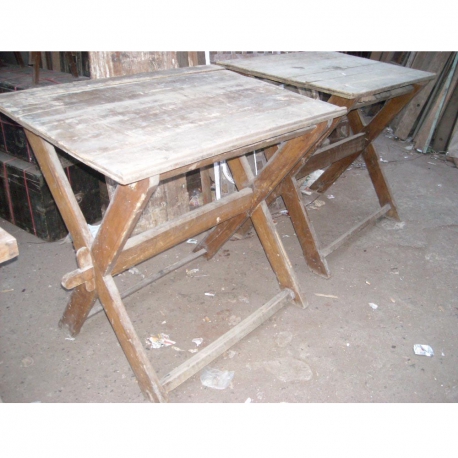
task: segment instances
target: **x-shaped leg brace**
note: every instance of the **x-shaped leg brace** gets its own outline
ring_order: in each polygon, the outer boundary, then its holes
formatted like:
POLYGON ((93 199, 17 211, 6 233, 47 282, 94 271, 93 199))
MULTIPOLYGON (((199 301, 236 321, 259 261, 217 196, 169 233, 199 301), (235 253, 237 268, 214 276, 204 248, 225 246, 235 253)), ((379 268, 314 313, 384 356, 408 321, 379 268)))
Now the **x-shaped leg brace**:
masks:
POLYGON ((101 303, 138 381, 142 392, 149 400, 163 402, 167 400, 167 392, 187 378, 226 348, 262 322, 262 316, 275 310, 279 301, 291 294, 296 302, 302 306, 306 305, 294 272, 271 217, 265 200, 284 180, 301 159, 310 156, 315 144, 323 139, 331 127, 329 123, 323 122, 301 136, 288 141, 274 154, 268 164, 257 177, 253 177, 246 158, 242 156, 229 161, 239 192, 183 217, 128 240, 147 202, 159 184, 159 177, 153 177, 128 185, 118 185, 94 241, 53 146, 30 131, 26 132, 30 143, 55 200, 72 237, 77 256, 78 270, 64 276, 63 283, 68 288, 74 288, 69 302, 59 324, 69 330, 71 335, 78 334, 97 298, 101 303), (113 278, 116 274, 173 246, 191 236, 213 227, 212 231, 196 250, 206 254, 208 258, 212 257, 218 250, 250 216, 283 292, 242 323, 237 336, 223 336, 201 357, 187 362, 160 381, 157 376, 133 327, 113 278))

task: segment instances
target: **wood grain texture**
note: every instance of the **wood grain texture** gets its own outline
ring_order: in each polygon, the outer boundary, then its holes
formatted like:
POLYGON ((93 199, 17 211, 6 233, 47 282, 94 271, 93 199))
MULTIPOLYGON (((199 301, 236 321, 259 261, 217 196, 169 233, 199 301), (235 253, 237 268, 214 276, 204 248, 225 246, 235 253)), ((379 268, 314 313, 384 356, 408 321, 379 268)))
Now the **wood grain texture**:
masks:
MULTIPOLYGON (((245 189, 239 192, 234 193, 217 201, 212 202, 195 210, 135 236, 128 240, 115 266, 114 273, 115 275, 180 243, 224 222, 236 214, 241 214, 241 218, 245 218, 251 204, 253 194, 251 189, 245 189)), ((199 246, 197 251, 203 248, 199 246)))
POLYGON ((289 214, 305 259, 308 265, 313 272, 326 278, 330 278, 330 272, 325 258, 320 252, 320 244, 316 233, 311 223, 304 205, 298 190, 299 187, 293 177, 288 177, 282 182, 281 189, 281 195, 289 214))
POLYGON ((458 76, 458 72, 456 71, 458 59, 458 55, 455 53, 452 66, 439 91, 438 92, 434 101, 430 107, 428 112, 422 123, 420 128, 414 136, 413 140, 415 144, 415 148, 419 149, 424 152, 427 152, 430 142, 439 118, 440 114, 451 96, 452 92, 449 87, 453 87, 457 80, 458 76))
POLYGON ((165 391, 161 386, 158 378, 146 354, 146 352, 134 328, 125 308, 114 280, 110 275, 103 277, 96 275, 97 290, 106 313, 112 327, 138 381, 139 387, 146 398, 151 401, 158 402, 167 402, 167 395, 165 391))
POLYGON ((427 71, 434 71, 435 75, 425 86, 423 90, 416 95, 404 108, 395 119, 392 125, 394 129, 394 134, 401 139, 406 139, 409 135, 413 127, 415 122, 427 101, 429 96, 433 90, 439 76, 447 61, 450 56, 451 52, 418 52, 412 64, 412 68, 423 69, 427 71))
POLYGON ((118 51, 99 51, 97 52, 89 52, 89 63, 91 78, 95 79, 136 74, 149 72, 178 67, 178 60, 175 52, 161 51, 122 52, 118 51))
POLYGON ((433 78, 435 74, 389 64, 336 52, 307 52, 303 53, 292 53, 258 57, 250 59, 222 61, 216 63, 229 69, 250 75, 269 79, 291 85, 351 99, 356 99, 422 81, 427 81, 433 78))
POLYGON ((440 152, 446 151, 458 114, 458 84, 455 84, 455 86, 451 95, 446 107, 437 126, 434 136, 434 141, 432 146, 435 151, 440 152))
MULTIPOLYGON (((183 53, 171 51, 167 52, 156 51, 140 52, 89 52, 91 78, 96 79, 110 77, 134 75, 141 73, 190 66, 187 52, 183 53)), ((186 187, 186 177, 182 175, 170 180, 162 181, 145 208, 134 230, 134 235, 173 218, 177 215, 184 214, 189 208, 189 198, 186 187)))
POLYGON ((362 151, 366 145, 366 141, 364 137, 364 133, 360 133, 349 137, 345 138, 337 142, 318 149, 313 155, 305 164, 296 175, 295 178, 299 180, 309 174, 319 169, 324 169, 334 163, 348 156, 362 151))
POLYGON ((4 262, 18 256, 19 253, 16 239, 10 234, 0 227, 0 263, 4 262))
MULTIPOLYGON (((309 134, 298 137, 282 144, 280 148, 272 148, 272 154, 271 159, 255 178, 245 157, 237 157, 227 162, 230 168, 238 189, 246 187, 252 187, 253 191, 252 210, 264 200, 269 201, 269 194, 276 194, 276 188, 288 173, 295 174, 302 165, 301 160, 309 157, 312 153, 316 144, 322 140, 333 126, 334 121, 327 123, 323 122, 314 128, 309 134), (299 168, 293 171, 295 167, 299 168)), ((207 258, 212 257, 222 246, 246 221, 249 217, 242 214, 234 217, 216 226, 196 248, 196 250, 203 248, 207 250, 207 258)))
POLYGON ((22 93, 0 94, 0 110, 28 129, 64 150, 72 156, 122 184, 126 184, 183 167, 214 156, 345 114, 344 109, 298 95, 215 66, 200 66, 132 76, 97 80, 32 90, 22 93))

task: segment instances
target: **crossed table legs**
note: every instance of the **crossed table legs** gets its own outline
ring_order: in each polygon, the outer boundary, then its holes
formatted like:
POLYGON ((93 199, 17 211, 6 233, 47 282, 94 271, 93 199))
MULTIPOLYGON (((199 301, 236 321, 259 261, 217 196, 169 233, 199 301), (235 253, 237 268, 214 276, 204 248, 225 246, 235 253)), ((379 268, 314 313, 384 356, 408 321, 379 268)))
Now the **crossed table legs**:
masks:
POLYGON ((65 175, 53 145, 29 131, 25 131, 54 198, 73 240, 79 268, 64 276, 62 284, 67 288, 75 288, 59 324, 67 328, 72 336, 77 335, 95 303, 99 299, 146 398, 152 401, 167 402, 167 392, 174 388, 196 373, 262 323, 280 309, 285 298, 290 297, 298 304, 305 307, 307 303, 301 292, 297 279, 267 207, 266 198, 281 185, 301 159, 306 160, 312 153, 316 144, 324 139, 331 128, 330 123, 322 122, 306 133, 282 144, 259 175, 254 178, 244 155, 229 160, 239 191, 223 199, 206 205, 190 213, 133 237, 129 238, 147 202, 159 184, 159 176, 148 178, 129 185, 118 185, 94 241, 88 229, 87 224, 65 175), (127 313, 113 276, 194 236, 214 227, 197 248, 197 252, 211 258, 232 235, 250 217, 281 287, 281 292, 238 325, 160 380, 155 372, 127 313))
MULTIPOLYGON (((379 161, 373 141, 410 100, 422 89, 423 84, 417 84, 404 89, 402 93, 389 99, 368 125, 364 124, 357 109, 360 103, 359 99, 347 99, 333 95, 327 102, 336 105, 346 107, 349 111, 347 115, 353 134, 350 138, 329 147, 319 149, 320 142, 315 145, 316 154, 311 157, 302 159, 269 197, 267 203, 271 202, 277 197, 281 196, 289 213, 305 258, 308 265, 315 274, 329 278, 330 273, 326 258, 330 253, 340 246, 349 238, 380 217, 384 215, 400 220, 396 204, 382 169, 380 168, 379 161), (317 236, 309 219, 305 208, 301 201, 296 180, 320 168, 327 169, 310 188, 321 193, 325 192, 361 154, 365 162, 381 208, 339 238, 328 246, 321 249, 317 236)), ((267 160, 275 153, 277 146, 265 150, 267 160)), ((342 118, 336 118, 328 132, 332 132, 342 118)))

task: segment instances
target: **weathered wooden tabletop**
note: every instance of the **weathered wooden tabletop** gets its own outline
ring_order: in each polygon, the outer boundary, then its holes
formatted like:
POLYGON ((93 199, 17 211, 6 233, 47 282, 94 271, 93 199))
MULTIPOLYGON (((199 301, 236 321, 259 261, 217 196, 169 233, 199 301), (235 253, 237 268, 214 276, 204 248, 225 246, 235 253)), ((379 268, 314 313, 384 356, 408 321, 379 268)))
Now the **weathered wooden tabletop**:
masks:
POLYGON ((23 126, 84 163, 122 184, 126 184, 174 170, 267 139, 283 135, 345 114, 345 109, 304 97, 263 82, 228 71, 219 66, 200 66, 122 77, 93 80, 0 95, 0 110, 23 126))
POLYGON ((435 74, 353 56, 337 52, 297 52, 257 57, 246 59, 236 59, 216 62, 226 68, 249 75, 260 77, 299 87, 318 91, 350 99, 358 98, 394 89, 434 78, 435 74))

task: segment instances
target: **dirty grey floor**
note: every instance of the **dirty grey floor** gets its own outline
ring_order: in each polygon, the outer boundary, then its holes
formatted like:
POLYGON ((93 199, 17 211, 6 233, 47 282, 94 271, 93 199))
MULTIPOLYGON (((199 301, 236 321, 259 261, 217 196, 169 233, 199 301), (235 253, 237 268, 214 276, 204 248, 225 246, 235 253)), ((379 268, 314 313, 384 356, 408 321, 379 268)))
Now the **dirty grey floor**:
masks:
MULTIPOLYGON (((328 257, 332 278, 324 279, 313 274, 304 263, 289 217, 276 212, 274 219, 310 306, 304 310, 288 303, 278 313, 208 366, 215 369, 235 372, 231 384, 223 390, 204 387, 198 373, 169 394, 171 403, 373 403, 454 403, 458 401, 458 169, 443 156, 423 155, 409 150, 409 144, 395 141, 385 131, 377 141, 383 167, 396 199, 403 222, 381 219, 328 257), (434 349, 434 357, 414 355, 414 344, 428 344, 434 349)), ((70 294, 60 286, 62 276, 76 267, 71 244, 46 243, 0 219, 0 224, 18 240, 20 257, 0 266, 0 396, 4 403, 140 403, 145 401, 104 312, 88 320, 76 338, 71 340, 57 325, 70 294)), ((200 259, 127 298, 125 303, 141 341, 161 332, 169 335, 176 345, 147 351, 160 377, 191 356, 190 349, 200 350, 270 299, 280 290, 255 233, 246 239, 228 242, 212 261, 200 259), (191 341, 202 337, 203 342, 199 348, 191 341)), ((331 189, 318 199, 325 204, 307 208, 322 245, 326 245, 377 209, 376 197, 364 166, 352 166, 331 189)), ((117 277, 116 281, 122 290, 189 253, 193 246, 186 243, 117 277)))

